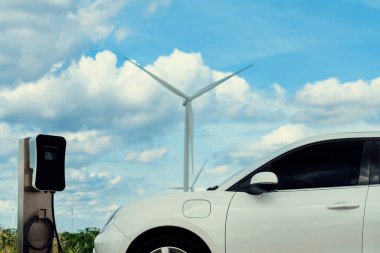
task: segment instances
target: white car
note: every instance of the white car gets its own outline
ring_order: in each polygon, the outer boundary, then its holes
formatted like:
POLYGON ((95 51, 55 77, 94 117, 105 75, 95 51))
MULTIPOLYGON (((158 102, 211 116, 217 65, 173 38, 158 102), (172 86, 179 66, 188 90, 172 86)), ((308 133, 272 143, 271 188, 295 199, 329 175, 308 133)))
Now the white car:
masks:
POLYGON ((144 201, 138 204, 118 209, 111 217, 95 241, 95 253, 255 253, 296 253, 300 252, 317 253, 378 253, 380 248, 380 132, 333 134, 313 137, 296 142, 276 152, 218 186, 204 192, 178 193, 144 201))

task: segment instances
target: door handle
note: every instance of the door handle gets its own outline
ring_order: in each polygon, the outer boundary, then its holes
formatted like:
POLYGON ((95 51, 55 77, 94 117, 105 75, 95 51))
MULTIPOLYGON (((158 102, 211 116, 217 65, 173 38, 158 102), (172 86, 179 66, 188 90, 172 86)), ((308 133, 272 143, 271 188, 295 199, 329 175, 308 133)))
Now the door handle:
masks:
POLYGON ((346 210, 355 209, 360 207, 360 204, 351 203, 341 202, 337 202, 333 204, 327 206, 327 209, 334 210, 346 210))

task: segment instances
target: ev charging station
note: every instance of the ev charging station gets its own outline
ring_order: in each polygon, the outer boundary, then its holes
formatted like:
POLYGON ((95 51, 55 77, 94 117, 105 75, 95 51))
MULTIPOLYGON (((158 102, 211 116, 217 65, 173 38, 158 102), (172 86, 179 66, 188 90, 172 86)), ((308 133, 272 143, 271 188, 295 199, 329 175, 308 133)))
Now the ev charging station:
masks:
POLYGON ((33 138, 25 138, 19 140, 18 190, 18 213, 17 236, 17 253, 51 253, 55 234, 57 239, 58 251, 62 252, 55 223, 54 206, 54 193, 57 191, 63 191, 65 187, 65 158, 66 140, 62 137, 41 134, 33 138))

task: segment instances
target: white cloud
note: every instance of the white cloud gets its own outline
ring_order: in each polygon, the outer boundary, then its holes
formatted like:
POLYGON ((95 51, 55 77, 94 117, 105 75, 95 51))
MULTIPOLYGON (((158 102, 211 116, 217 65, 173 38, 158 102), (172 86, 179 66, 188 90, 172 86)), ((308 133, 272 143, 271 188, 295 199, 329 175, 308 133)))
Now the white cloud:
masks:
POLYGON ((212 72, 210 68, 204 64, 203 59, 201 53, 187 53, 177 49, 174 49, 172 53, 168 56, 161 56, 154 62, 153 66, 151 65, 147 66, 147 69, 158 75, 163 79, 167 81, 180 90, 184 92, 189 95, 193 94, 201 88, 214 81, 214 77, 212 72))
POLYGON ((380 78, 377 78, 370 81, 359 80, 351 82, 341 82, 336 78, 331 78, 324 80, 312 83, 308 83, 300 90, 296 92, 296 103, 300 106, 299 111, 295 114, 294 118, 299 121, 317 121, 334 123, 343 122, 351 122, 361 118, 366 118, 378 114, 378 108, 380 105, 380 101, 378 98, 378 94, 380 94, 380 78))
POLYGON ((380 90, 380 78, 374 79, 368 82, 361 80, 350 82, 341 83, 337 78, 331 78, 313 83, 307 83, 301 90, 297 92, 296 97, 298 101, 306 105, 319 106, 326 106, 355 103, 359 103, 362 105, 379 105, 380 101, 378 97, 380 90))
POLYGON ((145 150, 141 152, 132 152, 128 153, 126 157, 126 161, 132 162, 145 163, 151 163, 157 160, 161 159, 166 156, 169 150, 165 147, 160 147, 162 148, 147 150, 145 150))
POLYGON ((74 153, 83 152, 90 155, 98 154, 102 152, 108 148, 112 145, 116 143, 117 138, 109 135, 103 134, 95 130, 90 131, 70 132, 60 134, 66 138, 67 144, 68 152, 74 153))
POLYGON ((310 135, 313 133, 313 130, 302 124, 285 124, 273 130, 269 133, 263 136, 258 140, 254 141, 250 144, 244 147, 231 152, 230 156, 233 158, 257 158, 262 156, 274 150, 310 135))
POLYGON ((116 61, 115 57, 112 53, 105 51, 97 55, 95 59, 84 57, 80 60, 78 64, 74 63, 59 76, 48 74, 33 83, 24 83, 13 89, 4 90, 0 91, 0 116, 8 118, 17 118, 24 119, 22 123, 33 122, 40 122, 45 119, 55 119, 53 120, 66 119, 67 123, 81 124, 83 128, 87 124, 98 124, 112 121, 112 116, 115 116, 117 106, 122 108, 122 101, 118 98, 119 93, 115 86, 115 82, 117 70, 115 67, 116 61))
POLYGON ((305 125, 301 124, 286 124, 282 126, 281 126, 270 133, 266 135, 263 136, 260 141, 263 145, 267 146, 269 150, 270 149, 285 145, 305 137, 308 134, 309 130, 305 125))

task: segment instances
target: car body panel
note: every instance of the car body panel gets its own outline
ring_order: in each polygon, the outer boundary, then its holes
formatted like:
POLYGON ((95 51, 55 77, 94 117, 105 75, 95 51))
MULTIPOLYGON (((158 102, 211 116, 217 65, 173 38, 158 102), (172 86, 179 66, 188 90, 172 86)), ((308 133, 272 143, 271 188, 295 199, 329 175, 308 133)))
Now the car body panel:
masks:
POLYGON ((345 187, 299 190, 285 190, 276 192, 264 193, 260 195, 250 195, 244 192, 237 192, 230 204, 226 227, 226 237, 227 253, 249 253, 253 252, 268 253, 274 252, 347 253, 361 253, 361 239, 365 201, 368 186, 356 186, 354 187, 345 187), (340 203, 352 204, 359 207, 350 209, 328 209, 340 203))

